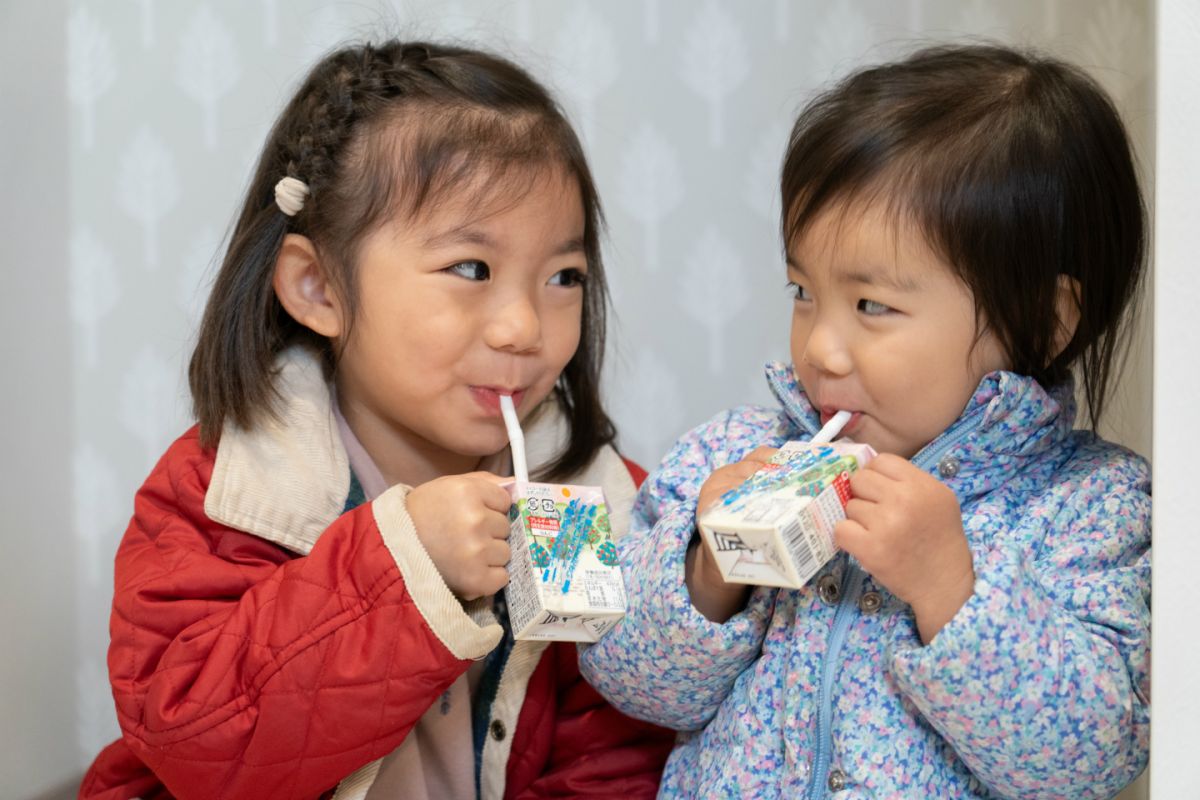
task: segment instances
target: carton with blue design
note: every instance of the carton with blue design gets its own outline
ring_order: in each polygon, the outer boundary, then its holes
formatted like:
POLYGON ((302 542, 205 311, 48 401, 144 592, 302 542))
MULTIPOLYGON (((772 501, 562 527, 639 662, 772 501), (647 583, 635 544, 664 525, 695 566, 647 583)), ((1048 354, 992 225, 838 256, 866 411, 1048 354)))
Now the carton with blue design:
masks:
POLYGON ((800 589, 834 554, 833 527, 845 517, 845 506, 850 498, 849 476, 877 455, 870 446, 845 441, 815 445, 805 442, 789 442, 783 445, 764 467, 700 515, 699 528, 703 540, 727 582, 800 589))
POLYGON ((517 481, 512 487, 514 501, 509 513, 511 558, 508 564, 509 584, 505 591, 510 622, 515 639, 595 642, 625 615, 626 596, 604 495, 600 487, 517 481))

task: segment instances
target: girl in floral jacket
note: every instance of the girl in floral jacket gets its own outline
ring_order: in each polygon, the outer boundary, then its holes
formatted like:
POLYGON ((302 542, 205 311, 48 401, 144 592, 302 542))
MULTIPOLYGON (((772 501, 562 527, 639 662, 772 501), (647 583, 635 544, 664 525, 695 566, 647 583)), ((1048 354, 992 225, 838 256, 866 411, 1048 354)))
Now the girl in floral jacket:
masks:
POLYGON ((991 47, 936 48, 853 75, 806 107, 794 127, 783 168, 783 229, 792 302, 791 365, 771 364, 767 371, 779 408, 734 408, 685 435, 642 488, 621 553, 630 591, 630 612, 611 634, 583 653, 582 671, 619 709, 681 731, 659 797, 1016 798, 1110 797, 1142 771, 1149 755, 1150 470, 1141 458, 1076 427, 1075 371, 1093 423, 1102 411, 1114 356, 1144 265, 1144 212, 1127 138, 1111 103, 1091 79, 1061 62, 991 47), (840 552, 798 591, 726 584, 697 536, 696 515, 759 468, 782 442, 808 439, 838 410, 853 412, 844 433, 881 454, 851 477, 852 498, 834 534, 840 552))

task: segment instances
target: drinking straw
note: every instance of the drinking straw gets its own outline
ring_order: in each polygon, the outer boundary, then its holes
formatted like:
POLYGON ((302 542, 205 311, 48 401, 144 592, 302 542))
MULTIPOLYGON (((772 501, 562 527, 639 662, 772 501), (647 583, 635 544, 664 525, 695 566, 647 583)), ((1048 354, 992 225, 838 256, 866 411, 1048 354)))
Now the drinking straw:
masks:
POLYGON ((510 443, 515 478, 520 483, 529 483, 529 478, 523 433, 518 420, 511 395, 499 395, 499 402, 510 443))
POLYGON ((841 430, 850 419, 853 414, 848 411, 842 410, 835 413, 831 418, 810 441, 814 444, 821 444, 830 442, 839 434, 841 430))

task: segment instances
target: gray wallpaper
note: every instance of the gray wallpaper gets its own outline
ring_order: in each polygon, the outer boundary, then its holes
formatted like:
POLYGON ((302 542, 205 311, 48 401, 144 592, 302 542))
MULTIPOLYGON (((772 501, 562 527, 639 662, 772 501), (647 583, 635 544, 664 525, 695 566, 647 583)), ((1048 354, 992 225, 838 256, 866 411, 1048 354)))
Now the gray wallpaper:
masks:
MULTIPOLYGON (((730 404, 769 400, 759 367, 766 358, 786 357, 789 312, 776 228, 776 175, 790 121, 810 92, 857 65, 891 57, 921 43, 975 35, 1044 47, 1091 69, 1121 104, 1151 174, 1152 25, 1150 0, 1026 0, 1019 2, 880 0, 705 0, 350 2, 217 0, 179 3, 71 0, 65 33, 70 132, 69 298, 74 348, 74 450, 71 467, 78 592, 77 740, 80 766, 117 732, 104 666, 113 553, 131 509, 132 494, 167 444, 189 424, 183 375, 196 323, 221 245, 265 133, 305 68, 329 47, 349 38, 393 34, 457 39, 494 49, 521 62, 558 92, 585 141, 611 226, 605 249, 614 303, 607 366, 607 397, 627 454, 652 467, 678 434, 730 404)), ((1145 339, 1109 428, 1137 450, 1149 453, 1149 358, 1145 339)))

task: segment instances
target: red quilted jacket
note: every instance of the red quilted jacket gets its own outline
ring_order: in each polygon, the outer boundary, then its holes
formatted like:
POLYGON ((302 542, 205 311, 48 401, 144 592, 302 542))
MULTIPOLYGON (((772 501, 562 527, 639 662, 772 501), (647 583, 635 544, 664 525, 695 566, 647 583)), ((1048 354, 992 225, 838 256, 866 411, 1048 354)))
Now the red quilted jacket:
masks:
MULTIPOLYGON (((81 784, 80 798, 296 798, 332 796, 340 781, 396 748, 434 700, 473 662, 494 648, 500 637, 499 624, 464 612, 445 588, 417 541, 403 505, 404 487, 394 487, 373 501, 344 512, 350 476, 319 411, 300 409, 283 415, 287 435, 268 443, 227 432, 216 452, 201 448, 195 428, 173 444, 136 496, 135 513, 117 554, 109 671, 123 737, 101 752, 81 784)), ((579 677, 574 644, 517 642, 493 704, 481 769, 482 798, 653 797, 673 737, 661 729, 622 716, 579 677)), ((592 481, 639 483, 646 474, 609 451, 605 474, 584 475, 592 481)), ((319 395, 324 386, 302 358, 290 368, 319 395)), ((343 786, 337 797, 366 795, 343 786)))

